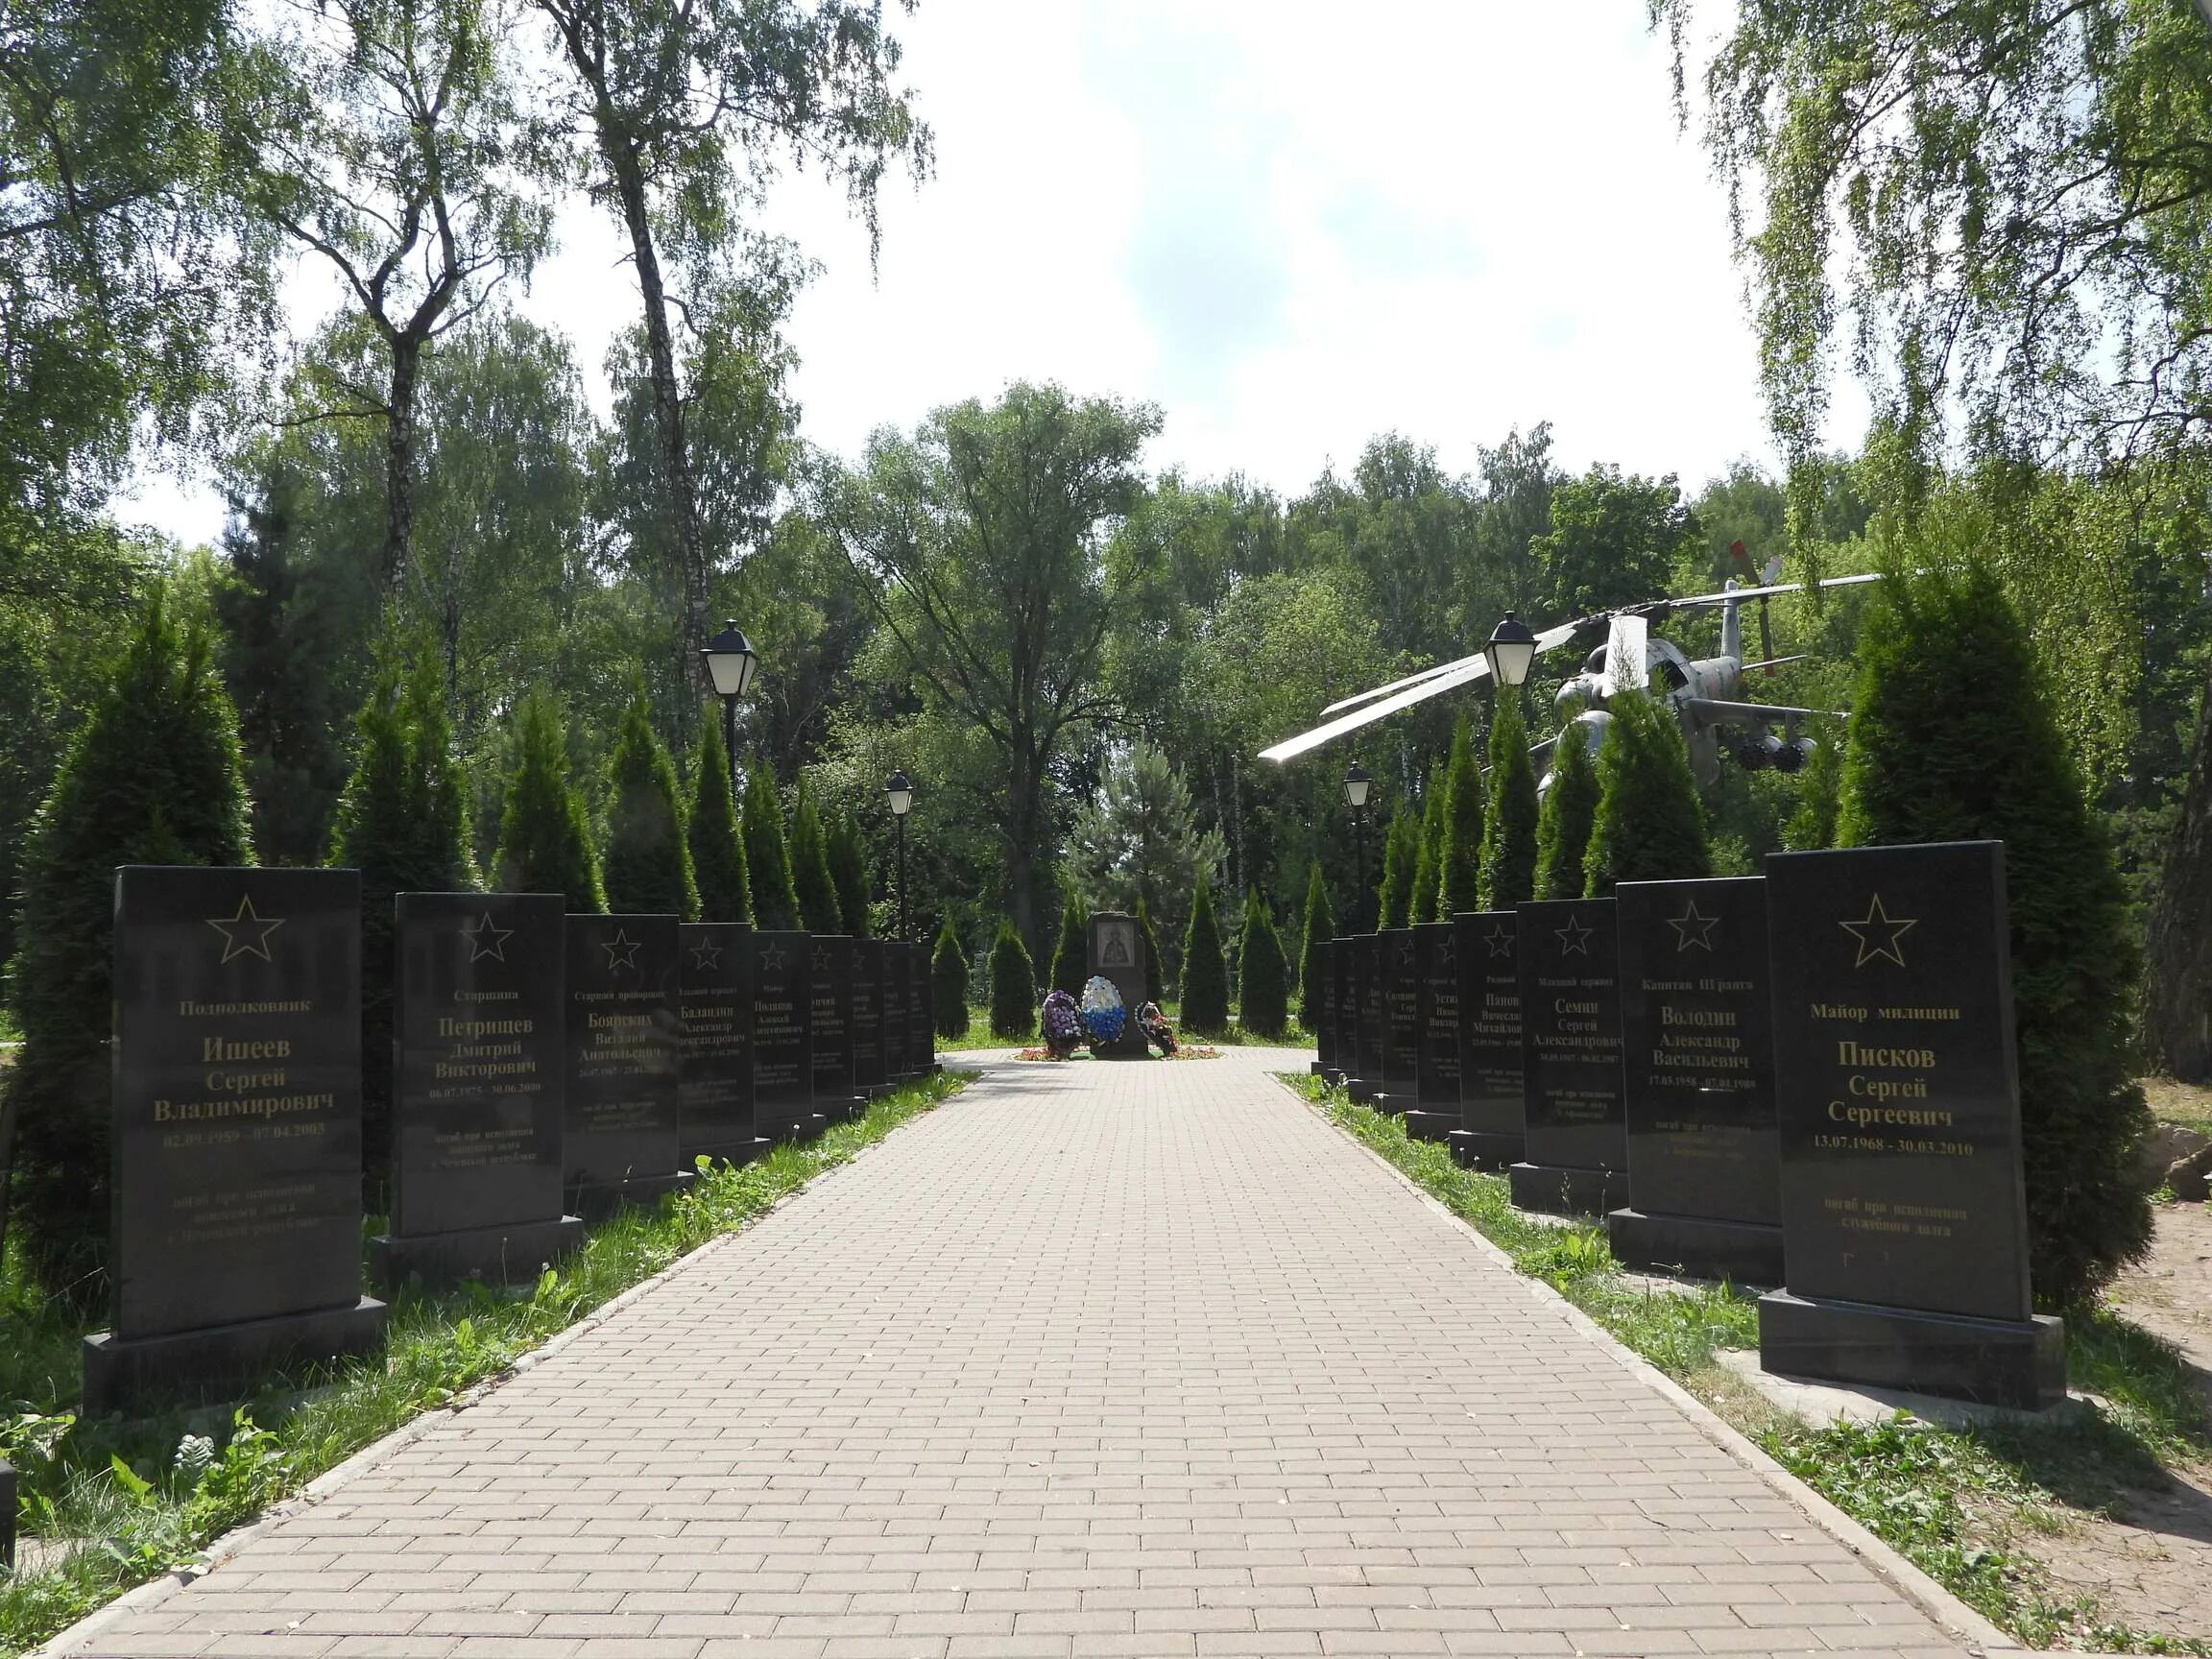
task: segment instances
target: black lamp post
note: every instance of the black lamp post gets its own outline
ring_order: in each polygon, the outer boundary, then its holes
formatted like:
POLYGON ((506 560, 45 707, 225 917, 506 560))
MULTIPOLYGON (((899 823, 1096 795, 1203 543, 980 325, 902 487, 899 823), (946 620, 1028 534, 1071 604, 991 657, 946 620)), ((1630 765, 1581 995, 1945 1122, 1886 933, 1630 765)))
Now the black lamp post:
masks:
POLYGON ((1483 650, 1494 680, 1499 686, 1518 688, 1525 683, 1537 651, 1536 636, 1509 610, 1497 625, 1483 650))
POLYGON ((1371 775, 1355 759, 1349 766, 1342 781, 1343 797, 1352 813, 1355 841, 1355 895, 1364 891, 1364 832, 1365 811, 1372 784, 1371 775))
POLYGON ((897 827, 897 862, 899 894, 898 937, 902 943, 907 937, 907 885, 904 850, 904 822, 913 801, 913 784, 902 769, 894 772, 885 786, 887 800, 897 827))
POLYGON ((757 658, 745 636, 732 619, 726 621, 725 628, 701 649, 712 685, 723 704, 725 738, 733 809, 738 806, 738 766, 736 737, 736 709, 757 670, 757 658))

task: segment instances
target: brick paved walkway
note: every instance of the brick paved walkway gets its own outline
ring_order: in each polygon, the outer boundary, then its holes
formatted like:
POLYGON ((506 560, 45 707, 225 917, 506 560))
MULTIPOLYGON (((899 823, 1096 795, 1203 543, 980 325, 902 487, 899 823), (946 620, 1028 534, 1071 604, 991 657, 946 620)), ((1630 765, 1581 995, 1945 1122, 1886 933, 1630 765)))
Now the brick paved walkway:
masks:
POLYGON ((62 1648, 97 1654, 385 1655, 389 1659, 766 1659, 798 1656, 1805 1653, 1958 1654, 1927 1618, 1567 1318, 1264 1074, 1285 1058, 1229 1049, 1220 1060, 1171 1066, 1007 1066, 735 1238, 723 1241, 537 1365, 253 1541, 207 1576, 62 1648))

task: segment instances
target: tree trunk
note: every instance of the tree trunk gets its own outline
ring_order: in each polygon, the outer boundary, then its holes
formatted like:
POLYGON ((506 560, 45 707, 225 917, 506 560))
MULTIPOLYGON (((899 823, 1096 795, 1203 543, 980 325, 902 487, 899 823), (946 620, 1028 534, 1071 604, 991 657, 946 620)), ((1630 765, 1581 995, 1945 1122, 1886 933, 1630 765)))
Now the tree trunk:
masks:
POLYGON ((610 143, 609 157, 621 201, 643 303, 655 427, 668 497, 668 511, 682 595, 680 646, 693 703, 706 699, 712 691, 700 652, 708 638, 707 571, 697 518, 695 487, 689 461, 666 298, 648 214, 644 178, 634 153, 610 143))
POLYGON ((414 415, 420 370, 421 339, 409 333, 394 331, 388 335, 392 363, 387 408, 387 526, 383 552, 382 588, 388 608, 397 609, 409 567, 414 515, 413 481, 415 455, 414 415))
POLYGON ((2161 878, 2147 925, 2144 1036, 2151 1061, 2175 1077, 2198 1083, 2212 1078, 2212 685, 2208 685, 2199 718, 2181 817, 2168 847, 2161 878))

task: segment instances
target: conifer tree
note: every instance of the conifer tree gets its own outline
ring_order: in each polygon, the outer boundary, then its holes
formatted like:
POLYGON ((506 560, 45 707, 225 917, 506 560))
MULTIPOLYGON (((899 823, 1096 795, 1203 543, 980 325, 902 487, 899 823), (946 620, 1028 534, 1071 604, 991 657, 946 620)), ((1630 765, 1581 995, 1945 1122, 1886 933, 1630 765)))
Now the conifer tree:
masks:
POLYGON ((1437 859, 1437 895, 1433 920, 1448 920, 1456 913, 1479 909, 1479 878, 1484 831, 1483 795, 1480 769, 1475 756, 1471 722, 1462 714, 1456 724, 1445 776, 1441 852, 1437 859))
POLYGON ((361 899, 362 1152, 365 1207, 372 1213, 384 1212, 390 1165, 395 972, 394 898, 399 892, 472 891, 477 879, 467 849, 463 781, 453 760, 442 689, 427 657, 405 675, 389 663, 381 668, 356 719, 357 748, 353 769, 336 808, 329 863, 359 871, 361 899))
POLYGON ((968 1035, 972 1019, 968 1005, 970 962, 950 919, 947 917, 940 929, 931 961, 935 1027, 938 1036, 956 1039, 968 1035))
POLYGON ((789 852, 785 842, 782 812, 772 778, 765 764, 756 764, 746 783, 741 830, 757 926, 764 930, 793 930, 803 926, 789 852))
POLYGON ((1842 773, 1842 736, 1839 734, 1819 740, 1796 781, 1797 802, 1783 830, 1783 845, 1790 851, 1817 851, 1835 847, 1842 773))
POLYGON ((1402 802, 1394 812, 1384 837, 1382 873, 1378 892, 1378 929, 1387 929, 1408 926, 1411 915, 1411 898, 1420 850, 1420 820, 1407 812, 1402 802))
POLYGON ((803 926, 811 933, 837 933, 844 929, 842 907, 829 857, 827 836, 803 775, 798 785, 789 849, 791 871, 803 926))
POLYGON ((1229 1016, 1227 978, 1220 934, 1215 921, 1211 879, 1201 872, 1196 884, 1184 946, 1181 978, 1180 1020, 1185 1026, 1197 1032, 1219 1032, 1227 1027, 1229 1016))
POLYGON ((1010 919, 1002 921, 991 953, 991 1029, 994 1036, 1011 1039, 1023 1038, 1037 1032, 1040 1008, 1032 961, 1010 919))
POLYGON ((1147 988, 1151 998, 1164 1002, 1167 996, 1167 985, 1164 961, 1145 902, 1140 897, 1135 913, 1142 949, 1147 988))
POLYGON ((24 1044, 0 1078, 0 1154, 14 1137, 14 1228, 26 1265, 37 1285, 82 1310, 96 1307, 104 1293, 109 1210, 109 1061, 114 869, 123 864, 242 865, 253 862, 236 718, 211 661, 211 642, 201 625, 179 622, 166 590, 156 587, 106 690, 71 743, 30 830, 22 867, 22 914, 10 994, 24 1044))
POLYGON ((1239 1023, 1243 1029, 1264 1037, 1281 1037, 1288 1022, 1286 971, 1280 936, 1272 920, 1255 889, 1247 894, 1239 952, 1239 1023))
POLYGON ((1579 727, 1569 726, 1555 745, 1550 784, 1543 798, 1537 831, 1536 898, 1547 901, 1581 897, 1585 880, 1584 860, 1598 801, 1598 780, 1579 727))
POLYGON ((1480 855, 1479 909, 1506 909, 1536 897, 1539 808, 1534 770, 1529 760, 1517 688, 1500 687, 1488 740, 1489 784, 1480 855))
POLYGON ((1676 719, 1647 695, 1628 691, 1608 701, 1613 717, 1597 763, 1599 799, 1584 862, 1586 895, 1608 896, 1619 881, 1695 878, 1711 876, 1711 863, 1702 806, 1676 719))
POLYGON ((840 812, 829 831, 829 858, 845 931, 856 939, 870 936, 868 848, 856 817, 850 811, 840 812))
POLYGON ((1420 924, 1435 921, 1440 895, 1440 877, 1448 830, 1446 814, 1448 770, 1443 764, 1432 767, 1426 784, 1412 886, 1408 903, 1408 924, 1420 924))
POLYGON ((702 738, 695 759, 692 803, 686 825, 686 838, 692 861, 702 921, 748 924, 752 919, 752 903, 744 851, 730 785, 729 759, 718 723, 710 717, 702 722, 702 738))
POLYGON ((611 763, 611 787, 602 878, 610 910, 619 912, 673 913, 685 922, 698 918, 699 901, 673 762, 651 727, 643 691, 636 690, 620 717, 611 763))
POLYGON ((1887 583, 1862 620, 1838 840, 1843 847, 1998 838, 2005 846, 2032 1286, 2046 1306, 2078 1304, 2148 1247, 2152 1215, 2130 1163, 2150 1118, 2128 1059, 2128 1019, 2138 960, 2125 892, 2104 830, 2089 807, 2023 624, 1998 578, 1983 566, 1887 583))
POLYGON ((1050 988, 1066 991, 1079 998, 1088 976, 1087 962, 1086 918, 1080 902, 1071 886, 1065 896, 1058 937, 1051 964, 1048 982, 1050 988))
POLYGON ((1308 1032, 1318 1031, 1320 1022, 1319 988, 1314 978, 1320 968, 1317 948, 1334 937, 1334 925, 1319 860, 1311 866, 1304 913, 1299 969, 1298 1020, 1308 1032))
POLYGON ((559 712, 548 694, 535 689, 524 697, 517 710, 516 762, 506 785, 494 874, 495 887, 506 892, 562 893, 571 912, 605 912, 606 904, 599 865, 581 802, 568 784, 568 759, 559 712))

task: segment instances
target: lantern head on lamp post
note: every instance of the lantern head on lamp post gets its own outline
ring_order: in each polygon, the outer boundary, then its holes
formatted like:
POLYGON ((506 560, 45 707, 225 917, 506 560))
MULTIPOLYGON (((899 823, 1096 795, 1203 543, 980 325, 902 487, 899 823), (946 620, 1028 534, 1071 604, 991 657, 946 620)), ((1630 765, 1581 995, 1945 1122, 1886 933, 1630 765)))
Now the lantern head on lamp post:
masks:
MULTIPOLYGON (((1342 782, 1343 798, 1352 814, 1355 842, 1355 900, 1363 888, 1365 879, 1364 838, 1365 812, 1372 785, 1372 778, 1358 761, 1354 760, 1349 764, 1342 782)), ((1358 915, 1357 905, 1353 914, 1358 915)))
POLYGON ((907 935, 907 885, 904 853, 904 821, 911 807, 914 790, 912 782, 902 769, 895 772, 885 783, 886 798, 897 828, 897 860, 899 894, 898 938, 903 943, 907 935))
POLYGON ((757 657, 733 619, 728 619, 723 630, 700 649, 711 685, 723 703, 724 730, 733 809, 738 805, 738 767, 735 727, 737 704, 749 688, 758 666, 757 657))
POLYGON ((1525 683, 1537 650, 1537 637, 1509 610, 1494 630, 1484 648, 1484 654, 1496 685, 1516 689, 1525 683))

